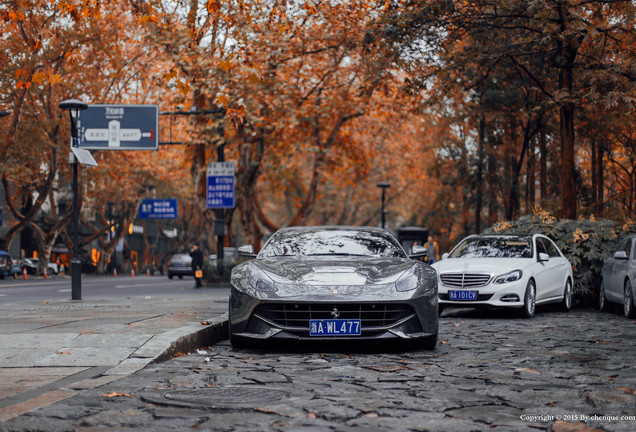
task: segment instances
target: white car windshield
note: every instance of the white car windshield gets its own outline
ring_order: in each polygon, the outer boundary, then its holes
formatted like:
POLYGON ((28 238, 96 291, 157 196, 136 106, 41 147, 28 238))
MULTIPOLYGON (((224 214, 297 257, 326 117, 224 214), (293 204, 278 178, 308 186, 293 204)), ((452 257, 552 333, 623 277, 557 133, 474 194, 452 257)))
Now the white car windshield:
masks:
POLYGON ((463 240, 451 253, 448 257, 452 258, 532 258, 533 254, 532 239, 529 237, 472 237, 463 240))
POLYGON ((304 230, 289 229, 280 231, 274 234, 259 253, 259 257, 292 256, 358 256, 407 257, 395 239, 384 233, 359 230, 326 229, 304 230))

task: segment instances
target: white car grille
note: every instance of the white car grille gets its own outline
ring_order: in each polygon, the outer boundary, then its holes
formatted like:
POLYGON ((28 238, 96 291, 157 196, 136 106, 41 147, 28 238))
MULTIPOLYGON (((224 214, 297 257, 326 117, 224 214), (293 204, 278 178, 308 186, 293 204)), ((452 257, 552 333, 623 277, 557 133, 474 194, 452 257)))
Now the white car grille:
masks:
POLYGON ((447 273, 439 275, 443 285, 460 288, 474 288, 487 285, 491 278, 491 274, 465 273, 447 273))

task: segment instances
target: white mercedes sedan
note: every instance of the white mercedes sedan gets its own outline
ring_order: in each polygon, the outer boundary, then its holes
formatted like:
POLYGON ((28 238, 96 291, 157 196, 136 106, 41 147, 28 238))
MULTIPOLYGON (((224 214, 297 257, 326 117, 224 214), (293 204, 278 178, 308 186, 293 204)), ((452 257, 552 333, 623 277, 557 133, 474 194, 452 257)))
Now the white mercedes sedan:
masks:
POLYGON ((521 316, 530 318, 534 316, 536 305, 551 303, 560 303, 562 309, 566 311, 571 308, 572 300, 573 278, 571 265, 551 239, 541 234, 527 235, 503 235, 473 235, 464 239, 448 254, 444 254, 441 260, 431 265, 438 272, 438 291, 440 312, 444 307, 503 307, 519 309, 521 316))

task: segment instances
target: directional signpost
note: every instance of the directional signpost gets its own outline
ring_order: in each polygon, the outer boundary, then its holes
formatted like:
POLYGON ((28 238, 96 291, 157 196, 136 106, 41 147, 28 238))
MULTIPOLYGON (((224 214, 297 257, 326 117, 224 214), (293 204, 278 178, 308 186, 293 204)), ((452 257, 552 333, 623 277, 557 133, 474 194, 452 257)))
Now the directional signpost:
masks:
POLYGON ((138 219, 177 219, 178 213, 177 199, 143 199, 138 208, 138 219))
POLYGON ((214 208, 219 209, 235 207, 235 162, 212 162, 208 164, 207 173, 207 208, 214 208))
POLYGON ((79 134, 79 148, 91 150, 158 150, 158 120, 159 110, 157 105, 89 105, 87 109, 80 112, 78 124, 79 134))

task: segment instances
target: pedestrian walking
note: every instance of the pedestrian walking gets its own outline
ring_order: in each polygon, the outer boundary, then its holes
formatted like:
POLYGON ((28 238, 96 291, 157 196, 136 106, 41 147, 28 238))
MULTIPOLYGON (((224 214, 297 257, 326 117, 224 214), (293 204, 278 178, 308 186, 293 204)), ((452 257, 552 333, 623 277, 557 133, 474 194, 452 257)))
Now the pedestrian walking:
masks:
POLYGON ((200 288, 202 285, 201 278, 202 280, 202 275, 203 255, 198 243, 195 243, 192 247, 190 253, 192 260, 191 265, 195 282, 195 288, 200 288))
POLYGON ((434 263, 439 260, 439 247, 437 243, 432 236, 428 236, 428 241, 424 245, 427 249, 428 253, 427 257, 427 261, 426 261, 429 265, 434 263))

